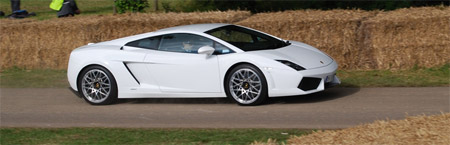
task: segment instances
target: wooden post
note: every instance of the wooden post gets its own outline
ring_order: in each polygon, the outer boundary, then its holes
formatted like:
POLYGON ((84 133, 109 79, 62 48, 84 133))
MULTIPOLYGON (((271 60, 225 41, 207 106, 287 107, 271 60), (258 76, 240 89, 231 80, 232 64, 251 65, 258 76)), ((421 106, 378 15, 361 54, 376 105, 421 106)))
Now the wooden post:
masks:
POLYGON ((114 0, 113 7, 113 14, 116 14, 117 12, 116 7, 115 3, 116 5, 116 0, 114 0))
POLYGON ((158 10, 158 0, 153 0, 154 2, 154 11, 157 12, 158 10))

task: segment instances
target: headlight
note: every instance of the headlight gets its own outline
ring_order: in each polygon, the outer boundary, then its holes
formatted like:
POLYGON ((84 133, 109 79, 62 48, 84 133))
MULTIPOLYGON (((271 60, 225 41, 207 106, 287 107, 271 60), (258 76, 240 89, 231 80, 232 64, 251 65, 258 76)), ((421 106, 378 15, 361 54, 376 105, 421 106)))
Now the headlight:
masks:
POLYGON ((298 71, 305 70, 305 68, 303 68, 303 67, 289 61, 285 60, 275 60, 282 63, 298 71))

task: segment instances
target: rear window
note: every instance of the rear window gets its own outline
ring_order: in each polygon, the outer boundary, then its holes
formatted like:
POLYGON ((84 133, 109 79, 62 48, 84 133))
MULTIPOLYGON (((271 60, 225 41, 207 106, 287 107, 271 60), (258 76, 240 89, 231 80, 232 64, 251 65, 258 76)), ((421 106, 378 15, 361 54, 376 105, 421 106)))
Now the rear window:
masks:
POLYGON ((159 43, 160 39, 160 37, 149 37, 151 38, 147 38, 134 41, 127 43, 126 46, 130 46, 135 47, 151 49, 157 50, 158 48, 159 43))

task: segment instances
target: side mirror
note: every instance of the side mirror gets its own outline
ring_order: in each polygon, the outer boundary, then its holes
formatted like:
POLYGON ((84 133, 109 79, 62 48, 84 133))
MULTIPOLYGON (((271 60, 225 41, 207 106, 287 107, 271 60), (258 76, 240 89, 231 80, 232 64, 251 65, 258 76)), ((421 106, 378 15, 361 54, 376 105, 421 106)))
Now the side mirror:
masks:
POLYGON ((198 50, 198 54, 207 54, 209 56, 213 54, 215 50, 213 47, 209 46, 202 46, 204 47, 200 47, 198 50))

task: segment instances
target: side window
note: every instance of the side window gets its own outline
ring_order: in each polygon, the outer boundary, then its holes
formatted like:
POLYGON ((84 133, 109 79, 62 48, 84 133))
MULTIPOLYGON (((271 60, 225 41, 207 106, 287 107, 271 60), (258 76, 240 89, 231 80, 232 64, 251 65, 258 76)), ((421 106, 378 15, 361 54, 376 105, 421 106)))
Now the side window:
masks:
POLYGON ((157 50, 159 44, 160 38, 161 37, 149 37, 151 38, 146 38, 130 42, 126 44, 126 46, 130 46, 135 47, 151 49, 157 50))
POLYGON ((167 35, 164 35, 161 40, 160 47, 159 45, 159 50, 166 51, 176 52, 191 53, 198 53, 198 49, 203 46, 209 46, 213 47, 213 41, 207 38, 201 36, 190 34, 171 34, 167 35))
POLYGON ((214 54, 225 54, 232 53, 235 52, 231 50, 227 47, 219 43, 215 42, 215 50, 214 54))

